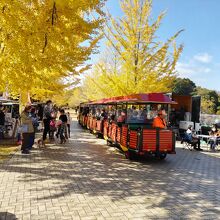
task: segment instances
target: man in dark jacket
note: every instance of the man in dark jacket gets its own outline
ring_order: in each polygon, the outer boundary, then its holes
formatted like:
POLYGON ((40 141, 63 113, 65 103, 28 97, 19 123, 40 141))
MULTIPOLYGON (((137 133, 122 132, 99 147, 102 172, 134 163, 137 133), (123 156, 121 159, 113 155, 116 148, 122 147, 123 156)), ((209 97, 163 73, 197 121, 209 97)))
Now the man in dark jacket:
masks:
POLYGON ((44 126, 43 137, 43 141, 45 141, 47 136, 47 132, 48 134, 50 130, 50 121, 52 118, 51 114, 52 112, 52 101, 50 100, 49 99, 46 103, 45 108, 44 106, 43 119, 44 126))

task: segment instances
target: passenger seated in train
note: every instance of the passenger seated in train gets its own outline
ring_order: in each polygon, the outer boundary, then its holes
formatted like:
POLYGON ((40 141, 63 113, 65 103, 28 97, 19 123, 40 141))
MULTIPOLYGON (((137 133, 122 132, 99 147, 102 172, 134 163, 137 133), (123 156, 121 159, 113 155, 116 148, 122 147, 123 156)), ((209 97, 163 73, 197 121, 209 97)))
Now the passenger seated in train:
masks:
POLYGON ((146 111, 145 111, 141 109, 138 111, 137 120, 138 121, 143 123, 146 122, 147 114, 146 116, 146 111))
POLYGON ((118 112, 120 113, 120 114, 117 119, 117 122, 122 123, 124 123, 126 119, 126 113, 123 111, 118 112))
POLYGON ((92 108, 89 112, 89 116, 90 116, 95 118, 96 116, 96 112, 95 108, 92 108))
POLYGON ((107 119, 108 116, 106 111, 104 110, 106 109, 102 109, 101 114, 101 120, 103 120, 107 119))
POLYGON ((127 120, 128 122, 135 123, 144 123, 148 121, 147 118, 147 113, 146 108, 143 108, 136 110, 136 108, 131 108, 133 109, 128 109, 127 120))
POLYGON ((114 120, 115 122, 115 114, 112 110, 110 113, 109 111, 108 119, 111 124, 114 120))
POLYGON ((136 121, 138 113, 138 111, 137 111, 135 106, 130 107, 132 108, 128 108, 127 113, 127 120, 128 122, 132 122, 136 121))
POLYGON ((135 109, 132 113, 131 120, 133 121, 137 121, 138 115, 138 111, 136 110, 135 109))
POLYGON ((100 120, 101 118, 101 112, 99 108, 97 109, 96 110, 95 116, 97 120, 100 120))
POLYGON ((87 116, 89 113, 89 109, 87 108, 83 108, 82 113, 83 116, 87 116))

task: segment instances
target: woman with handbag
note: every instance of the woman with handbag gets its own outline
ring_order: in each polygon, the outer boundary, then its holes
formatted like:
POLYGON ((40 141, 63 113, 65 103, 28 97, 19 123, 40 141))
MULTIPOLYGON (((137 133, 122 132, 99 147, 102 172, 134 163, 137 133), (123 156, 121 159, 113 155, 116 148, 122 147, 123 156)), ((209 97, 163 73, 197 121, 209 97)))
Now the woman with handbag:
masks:
POLYGON ((31 117, 30 118, 31 106, 26 106, 24 110, 21 114, 21 118, 22 136, 22 143, 21 150, 22 154, 29 154, 30 143, 31 137, 32 137, 34 133, 34 129, 31 117))

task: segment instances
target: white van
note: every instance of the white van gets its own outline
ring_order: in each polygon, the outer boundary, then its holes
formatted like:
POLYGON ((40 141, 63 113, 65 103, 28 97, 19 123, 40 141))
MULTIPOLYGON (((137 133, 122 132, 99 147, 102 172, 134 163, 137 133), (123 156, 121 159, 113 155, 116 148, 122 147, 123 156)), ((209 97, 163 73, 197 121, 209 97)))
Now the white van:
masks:
POLYGON ((19 115, 19 104, 16 102, 3 102, 2 105, 4 109, 5 113, 5 118, 11 119, 13 118, 17 118, 19 115))
POLYGON ((12 131, 16 131, 17 129, 16 122, 19 117, 19 106, 18 102, 10 101, 11 102, 6 101, 8 102, 3 101, 1 104, 3 107, 5 114, 5 125, 6 133, 8 137, 11 137, 17 135, 12 131))

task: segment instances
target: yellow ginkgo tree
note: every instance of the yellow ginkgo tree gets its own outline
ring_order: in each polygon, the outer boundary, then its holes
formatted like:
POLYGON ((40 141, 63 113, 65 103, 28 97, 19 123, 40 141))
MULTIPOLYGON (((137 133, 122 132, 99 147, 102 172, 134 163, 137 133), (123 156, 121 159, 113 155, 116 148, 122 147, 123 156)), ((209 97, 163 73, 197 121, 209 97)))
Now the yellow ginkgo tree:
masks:
POLYGON ((61 92, 69 83, 65 79, 71 80, 78 74, 80 67, 85 71, 88 67, 85 63, 91 54, 95 51, 96 45, 100 37, 98 30, 102 25, 104 13, 101 11, 105 0, 97 0, 93 1, 81 0, 16 0, 0 0, 0 90, 7 90, 11 95, 23 97, 22 100, 24 103, 28 94, 37 99, 51 97, 55 94, 61 92))
POLYGON ((158 41, 157 32, 160 26, 165 13, 160 14, 155 21, 151 18, 152 0, 120 0, 123 17, 115 19, 109 14, 105 34, 108 44, 108 52, 102 57, 110 57, 110 59, 101 60, 94 68, 92 73, 85 79, 84 86, 85 93, 89 99, 93 99, 118 95, 124 95, 133 93, 150 92, 165 92, 169 91, 170 84, 176 76, 175 67, 183 48, 182 45, 178 46, 176 45, 175 40, 177 38, 181 31, 179 31, 171 37, 166 42, 158 41))

